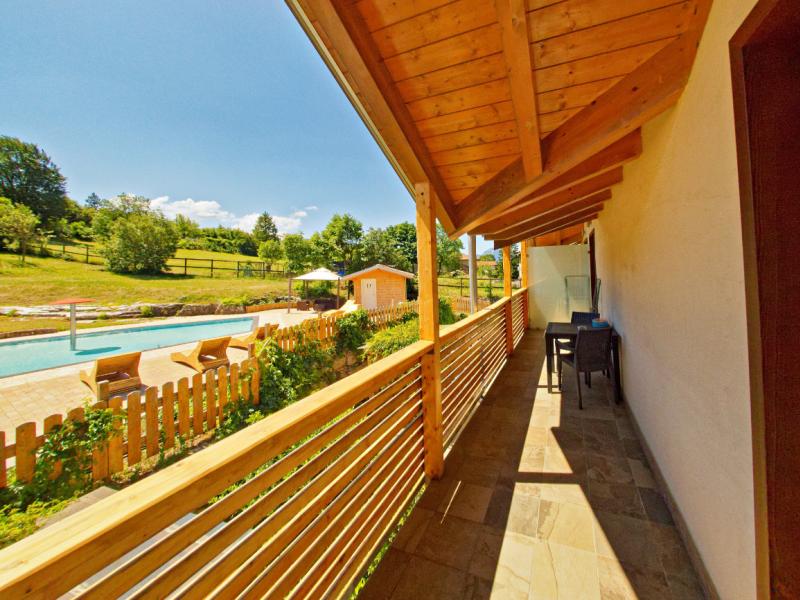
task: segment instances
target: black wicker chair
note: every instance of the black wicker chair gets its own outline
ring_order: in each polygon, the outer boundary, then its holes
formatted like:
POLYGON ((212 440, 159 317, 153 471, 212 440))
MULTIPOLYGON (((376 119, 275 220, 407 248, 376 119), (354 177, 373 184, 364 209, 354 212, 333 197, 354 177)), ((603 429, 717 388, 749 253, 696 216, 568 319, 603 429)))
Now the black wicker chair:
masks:
POLYGON ((611 340, 612 332, 610 328, 598 329, 592 329, 579 327, 574 347, 558 342, 556 343, 557 357, 558 387, 562 390, 562 363, 567 363, 575 369, 579 405, 579 409, 583 409, 580 373, 585 373, 587 384, 591 387, 590 373, 594 371, 610 372, 611 366, 611 340))

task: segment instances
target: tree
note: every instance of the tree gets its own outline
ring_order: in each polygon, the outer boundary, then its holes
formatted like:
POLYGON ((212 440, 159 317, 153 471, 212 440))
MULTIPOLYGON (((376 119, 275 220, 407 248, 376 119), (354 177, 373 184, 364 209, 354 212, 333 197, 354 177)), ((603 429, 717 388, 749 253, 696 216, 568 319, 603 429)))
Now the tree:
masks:
POLYGON ((288 271, 295 273, 303 271, 309 263, 309 245, 307 240, 300 234, 287 234, 283 239, 282 243, 283 247, 283 253, 286 259, 287 263, 286 267, 288 271))
POLYGON ((342 262, 345 272, 354 261, 360 248, 363 235, 363 227, 360 221, 348 214, 341 215, 335 214, 322 232, 322 237, 331 249, 331 255, 327 259, 342 262))
POLYGON ((391 242, 403 256, 406 262, 407 270, 411 271, 417 260, 417 236, 416 227, 407 221, 399 224, 388 226, 386 230, 387 237, 391 242))
POLYGON ((379 263, 410 271, 412 267, 401 250, 389 234, 387 230, 376 228, 370 228, 364 236, 362 242, 358 263, 354 267, 359 269, 368 267, 379 263))
POLYGON ((175 228, 179 239, 195 239, 200 237, 200 228, 197 222, 183 215, 179 214, 175 216, 175 228))
POLYGON ((110 271, 121 273, 157 274, 165 268, 167 260, 176 253, 178 237, 172 222, 157 212, 134 213, 127 217, 116 220, 112 225, 108 236, 101 250, 110 271))
POLYGON ((22 204, 15 204, 8 198, 0 197, 0 236, 9 239, 18 245, 21 263, 25 264, 28 245, 38 237, 38 226, 40 221, 30 208, 22 204))
POLYGON ((96 210, 99 209, 104 201, 97 194, 93 192, 88 196, 84 202, 84 204, 87 208, 96 210))
POLYGON ((460 257, 463 249, 463 245, 460 239, 451 240, 445 231, 441 224, 437 223, 437 265, 439 273, 443 273, 458 270, 460 266, 460 257))
POLYGON ((112 199, 102 201, 100 207, 96 212, 92 220, 92 226, 95 236, 102 240, 107 239, 111 234, 113 226, 118 220, 134 216, 147 214, 151 212, 149 199, 141 196, 137 196, 129 194, 121 194, 112 199))
POLYGON ((16 138, 0 135, 0 196, 9 198, 13 203, 27 206, 45 224, 64 216, 65 208, 66 180, 46 153, 32 143, 26 143, 16 138))
POLYGON ((266 264, 269 269, 273 263, 283 258, 283 250, 280 241, 271 239, 270 240, 262 241, 259 246, 258 255, 261 260, 266 264))
MULTIPOLYGON (((512 279, 519 279, 520 255, 520 249, 518 244, 513 244, 511 247, 511 255, 512 279)), ((504 270, 502 256, 502 251, 498 260, 497 261, 496 273, 500 278, 504 277, 504 270)))
POLYGON ((254 227, 252 234, 256 242, 259 243, 271 240, 278 241, 278 233, 277 228, 271 216, 267 212, 263 212, 258 218, 254 227))

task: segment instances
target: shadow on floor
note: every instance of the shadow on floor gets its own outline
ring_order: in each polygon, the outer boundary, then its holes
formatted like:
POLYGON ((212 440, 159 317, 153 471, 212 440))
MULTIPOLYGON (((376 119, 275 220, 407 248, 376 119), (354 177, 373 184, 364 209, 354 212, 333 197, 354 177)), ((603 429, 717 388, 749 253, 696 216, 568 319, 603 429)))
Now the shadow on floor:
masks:
POLYGON ((542 332, 528 332, 447 457, 445 478, 430 484, 359 598, 400 600, 501 598, 562 599, 647 599, 684 600, 704 598, 697 578, 625 410, 614 405, 611 385, 601 374, 595 374, 591 390, 584 387, 584 410, 578 410, 574 376, 566 371, 564 393, 547 393, 542 332))

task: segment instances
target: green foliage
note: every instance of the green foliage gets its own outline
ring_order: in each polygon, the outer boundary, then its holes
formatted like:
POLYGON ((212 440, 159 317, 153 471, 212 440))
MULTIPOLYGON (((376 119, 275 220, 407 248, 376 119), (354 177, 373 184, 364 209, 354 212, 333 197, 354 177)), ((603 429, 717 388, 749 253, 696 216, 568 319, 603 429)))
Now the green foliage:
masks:
POLYGON ((269 338, 259 347, 258 354, 261 374, 260 379, 260 410, 265 414, 270 414, 306 396, 310 393, 332 382, 335 376, 332 367, 333 357, 330 351, 325 349, 318 340, 307 338, 300 335, 293 350, 287 351, 280 348, 274 339, 269 338))
POLYGON ((300 234, 289 234, 283 237, 283 252, 287 262, 287 270, 294 273, 298 273, 303 271, 309 263, 309 259, 310 249, 308 241, 300 234))
POLYGON ((269 268, 275 262, 281 260, 283 257, 283 249, 279 240, 275 239, 269 239, 260 243, 258 251, 258 256, 269 268))
POLYGON ((26 206, 44 223, 56 220, 64 215, 66 207, 66 181, 48 155, 34 144, 23 142, 16 138, 0 135, 0 196, 9 198, 12 202, 26 206))
POLYGON ((252 235, 238 229, 220 226, 211 228, 198 228, 196 232, 192 232, 190 237, 184 237, 179 240, 179 248, 194 250, 204 250, 214 252, 220 252, 236 254, 242 254, 256 257, 258 247, 252 235))
POLYGON ((174 220, 174 224, 178 237, 182 240, 200 238, 200 227, 195 221, 183 215, 177 214, 174 220))
POLYGON ((358 258, 358 263, 353 265, 353 270, 359 270, 377 264, 382 264, 409 271, 413 268, 411 264, 386 229, 370 228, 364 236, 358 258))
POLYGON ((360 249, 363 233, 362 223, 349 214, 340 215, 336 213, 320 234, 330 249, 329 260, 344 263, 345 272, 349 265, 354 262, 360 249))
POLYGON ((388 328, 375 334, 368 342, 365 352, 365 357, 368 362, 373 362, 394 353, 419 340, 419 322, 418 317, 414 317, 406 321, 388 328))
POLYGON ((93 231, 91 227, 83 222, 79 221, 68 223, 68 233, 70 238, 81 240, 91 240, 93 236, 93 231))
POLYGON ((154 316, 154 311, 151 305, 143 305, 138 308, 142 317, 146 318, 150 318, 154 316))
POLYGON ((54 427, 48 434, 38 452, 33 479, 30 483, 15 482, 13 489, 22 508, 35 501, 69 498, 90 488, 92 484, 91 466, 92 462, 92 451, 98 448, 115 435, 119 435, 120 425, 125 416, 115 414, 109 409, 96 409, 86 406, 84 420, 66 419, 63 423, 54 427))
POLYGON ((336 321, 335 346, 337 353, 341 354, 346 352, 357 353, 366 342, 373 330, 373 326, 366 311, 362 309, 360 309, 347 314, 336 321))
POLYGON ((0 508, 0 548, 5 547, 29 535, 38 529, 47 517, 63 509, 72 499, 42 502, 44 501, 33 501, 24 509, 11 505, 0 508))
POLYGON ((452 324, 458 321, 458 320, 452 308, 450 301, 446 298, 439 297, 439 321, 440 325, 445 325, 452 324))
POLYGON ((157 213, 146 213, 144 214, 133 214, 126 218, 117 220, 112 226, 110 234, 101 250, 110 271, 118 273, 158 274, 165 268, 167 260, 174 255, 177 248, 177 235, 170 221, 157 213))
POLYGON ((39 219, 28 206, 21 204, 13 204, 11 200, 0 196, 0 237, 8 239, 17 244, 20 255, 21 263, 24 265, 28 247, 38 236, 39 219))
POLYGON ((451 240, 441 225, 437 223, 437 265, 439 273, 450 272, 460 269, 460 259, 463 248, 463 245, 460 239, 451 240))
POLYGON ((92 227, 95 237, 101 240, 106 240, 111 236, 114 225, 117 221, 140 215, 145 215, 151 213, 149 198, 127 194, 121 194, 112 199, 100 201, 100 208, 96 211, 92 220, 92 227))
POLYGON ((254 227, 252 235, 255 241, 260 244, 267 241, 278 241, 278 231, 273 219, 266 211, 265 213, 260 214, 254 227))
POLYGON ((417 242, 416 229, 414 225, 408 222, 403 222, 396 225, 391 225, 386 228, 386 234, 391 243, 402 255, 407 267, 399 267, 411 271, 417 260, 417 242))

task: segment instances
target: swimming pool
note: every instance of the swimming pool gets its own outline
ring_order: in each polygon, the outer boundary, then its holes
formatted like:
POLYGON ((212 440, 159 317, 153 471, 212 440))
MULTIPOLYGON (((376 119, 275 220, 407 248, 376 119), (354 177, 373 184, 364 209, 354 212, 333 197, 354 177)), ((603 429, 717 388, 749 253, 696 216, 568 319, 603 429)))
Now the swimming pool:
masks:
POLYGON ((131 352, 147 350, 218 337, 245 333, 253 329, 254 317, 239 318, 156 325, 78 333, 76 350, 70 350, 69 335, 5 342, 0 343, 0 377, 3 377, 94 360, 100 357, 131 352))

